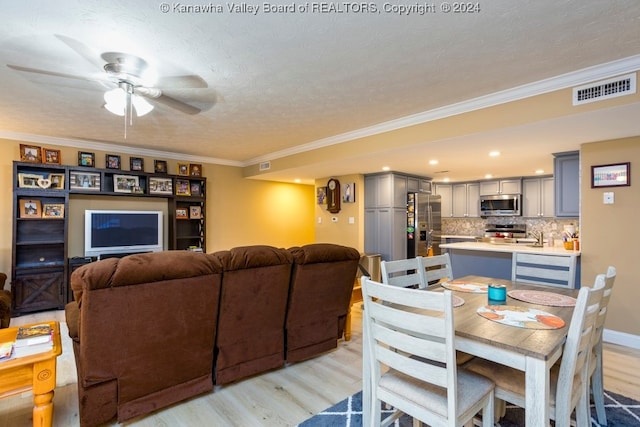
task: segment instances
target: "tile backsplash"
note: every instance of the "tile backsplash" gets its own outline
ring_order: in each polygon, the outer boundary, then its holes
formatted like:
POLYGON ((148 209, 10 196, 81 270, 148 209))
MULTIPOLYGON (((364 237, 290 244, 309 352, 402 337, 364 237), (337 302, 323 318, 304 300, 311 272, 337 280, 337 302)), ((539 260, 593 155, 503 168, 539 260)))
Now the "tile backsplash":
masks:
POLYGON ((575 218, 566 219, 556 218, 539 219, 535 218, 509 217, 494 217, 486 219, 478 218, 442 218, 442 234, 447 235, 483 236, 485 230, 489 224, 526 224, 526 228, 528 232, 543 232, 545 240, 552 236, 555 239, 561 239, 563 230, 565 225, 573 225, 579 231, 579 219, 575 218))

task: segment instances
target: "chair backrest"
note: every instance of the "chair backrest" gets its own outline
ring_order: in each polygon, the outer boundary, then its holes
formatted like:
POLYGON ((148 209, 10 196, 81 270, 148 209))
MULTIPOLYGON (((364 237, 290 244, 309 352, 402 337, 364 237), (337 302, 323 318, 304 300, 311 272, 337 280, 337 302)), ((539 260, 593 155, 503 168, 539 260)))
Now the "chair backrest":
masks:
POLYGON ((437 283, 443 280, 452 280, 453 276, 450 258, 450 254, 446 253, 445 254, 421 258, 422 264, 425 271, 427 284, 430 285, 437 283))
POLYGON ((376 389, 385 366, 427 383, 434 384, 447 389, 447 393, 450 397, 447 402, 449 419, 456 419, 457 371, 454 338, 452 295, 450 291, 434 292, 399 287, 378 283, 363 276, 362 287, 364 304, 363 319, 366 330, 363 346, 369 361, 372 388, 376 389))
POLYGON ((427 287, 427 280, 421 256, 408 259, 389 261, 382 261, 380 266, 382 282, 389 285, 399 287, 413 287, 423 289, 427 287))
POLYGON ((595 358, 601 357, 602 337, 608 308, 608 304, 611 296, 613 287, 617 273, 616 268, 612 266, 609 266, 605 275, 604 281, 595 283, 598 286, 603 286, 603 294, 597 319, 596 318, 595 330, 592 344, 593 352, 592 358, 594 358, 590 364, 590 374, 595 370, 595 358))
POLYGON ((556 421, 563 420, 569 420, 571 414, 578 403, 582 392, 586 398, 588 380, 589 360, 592 349, 591 345, 595 332, 595 327, 599 312, 600 303, 604 292, 604 285, 605 277, 603 273, 596 277, 594 288, 581 287, 578 296, 572 317, 563 351, 556 393, 556 412, 555 417, 556 421))
POLYGON ((512 259, 512 276, 511 280, 516 281, 575 289, 576 263, 576 256, 563 256, 543 254, 535 254, 514 252, 512 259))

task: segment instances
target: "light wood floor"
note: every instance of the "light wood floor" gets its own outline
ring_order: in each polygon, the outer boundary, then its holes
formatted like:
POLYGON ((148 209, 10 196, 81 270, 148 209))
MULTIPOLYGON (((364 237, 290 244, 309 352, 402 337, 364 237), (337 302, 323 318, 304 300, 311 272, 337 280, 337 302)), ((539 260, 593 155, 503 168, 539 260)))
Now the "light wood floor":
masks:
MULTIPOLYGON (((249 427, 254 426, 293 426, 361 389, 361 313, 358 303, 353 306, 353 329, 351 342, 340 341, 337 350, 305 362, 289 365, 284 368, 229 385, 215 388, 213 392, 173 406, 150 415, 124 423, 128 426, 190 426, 205 425, 249 427)), ((637 369, 640 358, 640 351, 605 343, 604 363, 605 369, 605 389, 640 400, 640 374, 637 369)), ((31 426, 32 394, 25 394, 0 400, 0 426, 14 427, 31 426)), ((79 426, 76 383, 56 389, 54 399, 54 426, 79 426)), ((65 320, 62 310, 17 318, 16 323, 36 322, 45 319, 65 320)))

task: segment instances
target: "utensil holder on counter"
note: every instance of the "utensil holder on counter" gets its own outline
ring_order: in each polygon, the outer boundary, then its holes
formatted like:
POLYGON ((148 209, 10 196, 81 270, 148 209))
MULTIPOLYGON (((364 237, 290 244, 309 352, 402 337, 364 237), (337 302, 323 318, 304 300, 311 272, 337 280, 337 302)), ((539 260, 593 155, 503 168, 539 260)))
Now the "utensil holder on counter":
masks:
POLYGON ((572 241, 564 241, 563 243, 565 251, 566 250, 573 250, 574 248, 574 242, 572 241))

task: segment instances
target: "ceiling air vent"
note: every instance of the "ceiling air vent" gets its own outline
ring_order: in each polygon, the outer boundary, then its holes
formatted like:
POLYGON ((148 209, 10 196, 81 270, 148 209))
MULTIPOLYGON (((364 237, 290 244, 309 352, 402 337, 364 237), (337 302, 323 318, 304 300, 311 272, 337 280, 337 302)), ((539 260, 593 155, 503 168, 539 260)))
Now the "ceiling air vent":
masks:
POLYGON ((573 91, 573 106, 612 98, 636 93, 636 73, 626 75, 574 88, 573 91))
POLYGON ((259 171, 265 171, 270 170, 270 168, 271 166, 269 161, 265 161, 267 162, 261 162, 259 165, 259 171))

